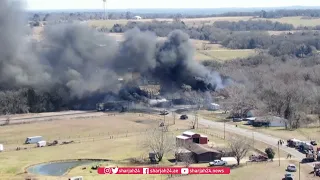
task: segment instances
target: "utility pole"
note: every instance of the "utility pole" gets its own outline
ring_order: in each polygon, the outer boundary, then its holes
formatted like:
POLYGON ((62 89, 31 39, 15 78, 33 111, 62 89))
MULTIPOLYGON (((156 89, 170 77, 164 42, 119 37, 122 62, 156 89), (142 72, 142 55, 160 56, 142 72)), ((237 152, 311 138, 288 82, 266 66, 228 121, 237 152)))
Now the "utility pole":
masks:
POLYGON ((224 120, 224 141, 225 139, 225 130, 226 120, 224 120))
POLYGON ((280 167, 280 149, 279 151, 280 147, 279 149, 280 144, 279 146, 280 143, 278 141, 278 153, 279 165, 280 167))
POLYGON ((254 132, 252 132, 253 142, 253 149, 254 147, 255 140, 254 137, 254 132))
POLYGON ((198 129, 198 114, 195 114, 195 117, 196 129, 198 129))
POLYGON ((299 162, 299 180, 300 180, 300 166, 301 162, 299 162))

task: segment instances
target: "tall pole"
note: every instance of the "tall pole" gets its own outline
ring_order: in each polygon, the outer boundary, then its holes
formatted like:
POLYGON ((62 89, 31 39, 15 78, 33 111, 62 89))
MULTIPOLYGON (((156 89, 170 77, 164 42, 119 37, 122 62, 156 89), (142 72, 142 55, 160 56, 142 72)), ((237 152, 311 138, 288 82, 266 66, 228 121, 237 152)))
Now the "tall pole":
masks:
POLYGON ((254 132, 252 132, 253 144, 253 149, 254 147, 255 140, 254 137, 254 132))
POLYGON ((299 180, 300 180, 300 166, 301 162, 299 162, 299 180))
POLYGON ((107 7, 107 0, 103 0, 104 16, 104 20, 108 19, 106 9, 107 9, 106 5, 107 7))
POLYGON ((224 141, 225 139, 225 128, 226 120, 224 120, 224 141))
POLYGON ((280 144, 279 146, 280 143, 278 141, 278 153, 279 165, 280 167, 280 149, 279 151, 280 147, 279 149, 280 144))

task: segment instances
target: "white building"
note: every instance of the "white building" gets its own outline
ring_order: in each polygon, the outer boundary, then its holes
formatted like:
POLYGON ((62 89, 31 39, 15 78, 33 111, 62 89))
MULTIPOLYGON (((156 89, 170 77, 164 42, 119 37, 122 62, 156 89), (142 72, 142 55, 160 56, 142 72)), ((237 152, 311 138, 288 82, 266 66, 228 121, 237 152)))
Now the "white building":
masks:
POLYGON ((134 19, 139 20, 143 18, 140 16, 134 16, 134 19))
POLYGON ((214 111, 219 110, 220 109, 220 105, 215 103, 210 103, 206 105, 207 110, 214 111))
POLYGON ((264 121, 269 122, 269 127, 285 127, 287 124, 287 120, 283 118, 275 116, 268 116, 266 117, 258 117, 253 121, 264 121))
POLYGON ((164 99, 150 99, 149 102, 150 105, 157 105, 157 104, 166 102, 169 100, 162 98, 164 99))

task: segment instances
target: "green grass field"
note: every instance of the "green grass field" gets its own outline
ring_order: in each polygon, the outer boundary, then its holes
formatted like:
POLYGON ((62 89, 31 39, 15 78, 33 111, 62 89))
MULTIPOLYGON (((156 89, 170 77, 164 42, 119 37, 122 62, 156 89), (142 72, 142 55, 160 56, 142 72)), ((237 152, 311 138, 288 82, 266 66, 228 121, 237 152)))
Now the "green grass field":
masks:
POLYGON ((268 20, 276 22, 286 23, 294 25, 295 27, 302 26, 315 26, 320 25, 320 18, 312 19, 304 19, 304 18, 300 16, 297 16, 293 17, 287 17, 271 19, 265 19, 257 18, 253 20, 268 20))

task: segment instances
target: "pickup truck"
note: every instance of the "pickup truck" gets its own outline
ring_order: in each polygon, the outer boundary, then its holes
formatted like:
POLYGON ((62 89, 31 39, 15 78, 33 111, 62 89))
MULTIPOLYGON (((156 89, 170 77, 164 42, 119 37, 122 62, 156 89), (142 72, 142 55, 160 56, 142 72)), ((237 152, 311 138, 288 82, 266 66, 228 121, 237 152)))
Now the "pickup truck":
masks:
POLYGON ((209 166, 222 166, 227 165, 227 162, 222 160, 214 160, 213 162, 209 162, 209 166))

